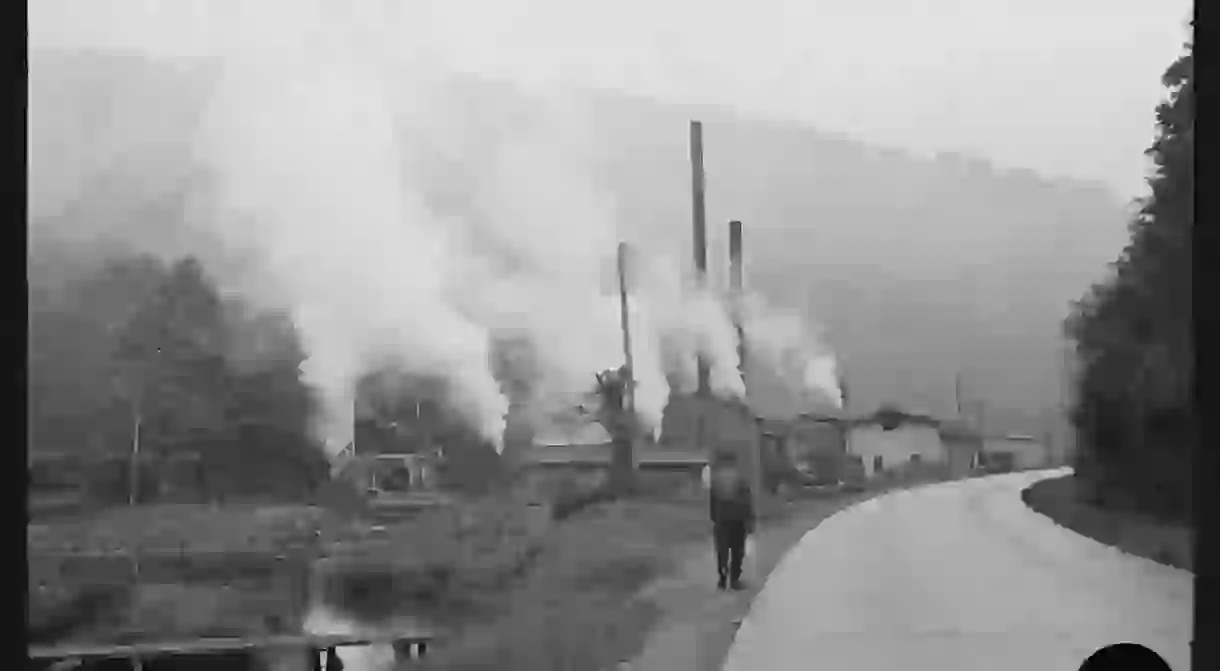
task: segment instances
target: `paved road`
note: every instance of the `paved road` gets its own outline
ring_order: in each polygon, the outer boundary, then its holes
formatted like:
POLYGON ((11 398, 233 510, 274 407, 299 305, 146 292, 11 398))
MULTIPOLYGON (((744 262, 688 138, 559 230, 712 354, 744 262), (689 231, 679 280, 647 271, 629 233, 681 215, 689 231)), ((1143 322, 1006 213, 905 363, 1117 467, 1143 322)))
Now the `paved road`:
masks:
POLYGON ((792 671, 812 669, 935 671, 1074 670, 1098 646, 1126 640, 1142 643, 1163 655, 1175 671, 1188 670, 1193 602, 1192 574, 1125 554, 1064 529, 1024 506, 1019 492, 1034 481, 1071 472, 1065 469, 1000 475, 887 494, 834 515, 805 536, 774 571, 739 629, 724 671, 792 671))

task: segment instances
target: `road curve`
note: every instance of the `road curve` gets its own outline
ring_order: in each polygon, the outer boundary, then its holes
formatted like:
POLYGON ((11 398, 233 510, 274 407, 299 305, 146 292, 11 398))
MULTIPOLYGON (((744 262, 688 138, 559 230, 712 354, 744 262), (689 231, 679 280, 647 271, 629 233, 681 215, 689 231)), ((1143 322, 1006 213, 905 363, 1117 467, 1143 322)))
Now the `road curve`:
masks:
POLYGON ((1037 480, 1071 473, 1069 469, 1008 474, 941 484, 887 494, 838 513, 807 534, 772 573, 738 631, 724 671, 805 671, 813 668, 858 671, 1075 670, 1090 653, 1103 645, 1124 641, 1140 642, 1161 654, 1175 671, 1188 670, 1193 605, 1192 574, 1123 553, 1063 528, 1025 506, 1019 492, 1037 480))

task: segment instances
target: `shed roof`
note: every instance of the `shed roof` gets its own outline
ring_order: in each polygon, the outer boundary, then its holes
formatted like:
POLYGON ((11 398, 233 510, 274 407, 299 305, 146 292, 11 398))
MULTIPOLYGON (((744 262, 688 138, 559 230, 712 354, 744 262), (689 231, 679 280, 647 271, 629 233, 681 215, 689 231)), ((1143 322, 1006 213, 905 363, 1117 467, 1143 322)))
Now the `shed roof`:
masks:
MULTIPOLYGON (((608 465, 613 459, 613 443, 604 443, 556 445, 536 445, 526 449, 521 456, 522 462, 539 465, 608 465)), ((702 465, 708 462, 707 454, 700 450, 651 446, 641 446, 636 453, 637 462, 642 466, 659 466, 702 465)))
POLYGON ((536 444, 525 449, 521 455, 521 461, 525 463, 542 464, 609 464, 612 458, 613 444, 608 442, 600 443, 570 444, 536 444))
POLYGON ((942 441, 951 442, 980 443, 983 438, 979 432, 961 420, 949 420, 941 424, 939 431, 942 441))

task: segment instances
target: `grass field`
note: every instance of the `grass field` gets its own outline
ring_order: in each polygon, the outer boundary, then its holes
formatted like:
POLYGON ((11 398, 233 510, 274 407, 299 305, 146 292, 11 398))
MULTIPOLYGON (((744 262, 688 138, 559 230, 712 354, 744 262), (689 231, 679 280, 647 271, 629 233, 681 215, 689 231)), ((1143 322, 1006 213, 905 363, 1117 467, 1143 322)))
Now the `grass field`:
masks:
POLYGON ((302 506, 265 506, 243 505, 215 508, 191 504, 110 509, 86 516, 64 517, 27 527, 29 619, 34 639, 55 640, 69 635, 97 640, 119 640, 150 636, 194 634, 268 633, 280 627, 290 627, 300 608, 300 587, 285 578, 304 565, 297 557, 325 543, 362 534, 360 527, 318 508, 302 506))

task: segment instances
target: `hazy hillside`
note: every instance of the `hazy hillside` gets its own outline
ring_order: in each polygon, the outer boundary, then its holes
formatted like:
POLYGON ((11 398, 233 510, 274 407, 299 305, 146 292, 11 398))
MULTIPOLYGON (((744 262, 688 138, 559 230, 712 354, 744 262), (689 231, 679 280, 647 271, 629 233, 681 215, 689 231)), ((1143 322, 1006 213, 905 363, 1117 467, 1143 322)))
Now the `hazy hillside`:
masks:
POLYGON ((600 93, 587 97, 606 153, 601 159, 605 178, 626 204, 627 215, 689 239, 689 173, 686 120, 704 119, 711 263, 721 273, 727 265, 727 219, 744 220, 747 283, 778 303, 799 308, 824 327, 828 340, 844 356, 852 405, 864 411, 887 399, 939 413, 952 410, 954 374, 961 369, 966 395, 987 401, 994 424, 1024 424, 1059 402, 1061 351, 1060 324, 1071 302, 1100 277, 1125 240, 1124 205, 1107 191, 1094 185, 1045 181, 1028 172, 1001 172, 980 161, 951 155, 927 161, 800 127, 740 120, 721 110, 684 110, 600 93))
MULTIPOLYGON (((852 407, 867 411, 886 399, 935 414, 951 411, 954 373, 962 370, 967 395, 986 400, 1002 424, 1035 417, 1059 402, 1061 352, 1060 323, 1071 301, 1100 276, 1125 240, 1124 207, 1109 192, 1090 185, 1046 181, 1025 172, 1000 172, 981 162, 950 155, 927 161, 794 125, 742 120, 723 110, 679 108, 604 92, 584 92, 562 99, 567 119, 581 118, 590 165, 603 186, 615 195, 623 226, 680 248, 690 244, 690 205, 687 121, 694 116, 705 121, 709 254, 714 281, 723 282, 728 218, 745 221, 747 283, 780 304, 803 309, 845 361, 852 407)), ((169 69, 132 57, 72 57, 34 52, 31 56, 31 152, 44 152, 31 162, 33 214, 104 226, 109 222, 160 224, 196 176, 178 160, 210 81, 206 74, 169 69), (146 117, 151 104, 161 122, 147 126, 145 148, 111 165, 77 164, 46 151, 39 138, 73 133, 90 156, 103 155, 106 133, 86 132, 86 118, 120 128, 133 105, 146 117), (77 194, 70 212, 39 207, 66 192, 77 194), (142 97, 150 82, 174 95, 142 97), (128 85, 132 95, 114 97, 128 85)), ((548 122, 543 110, 557 101, 525 94, 510 86, 469 78, 455 81, 444 91, 471 111, 463 144, 511 136, 515 129, 548 122)))
POLYGON ((506 84, 468 79, 453 85, 453 95, 475 109, 501 105, 511 96, 516 113, 501 121, 504 128, 521 123, 530 105, 561 104, 580 111, 589 124, 585 144, 603 186, 615 194, 623 226, 684 249, 690 246, 690 176, 687 123, 693 118, 703 120, 711 281, 723 286, 727 273, 727 220, 745 221, 746 282, 777 304, 802 310, 844 359, 852 405, 865 412, 888 400, 937 414, 953 411, 955 373, 962 372, 964 396, 986 402, 989 423, 995 427, 1039 431, 1042 417, 1060 402, 1063 349, 1060 325, 1070 303, 1102 275, 1125 241, 1125 204, 1100 185, 1043 179, 1028 171, 1003 171, 975 158, 953 155, 925 159, 797 125, 746 120, 725 109, 666 105, 605 91, 572 93, 561 102, 525 97, 506 84))

